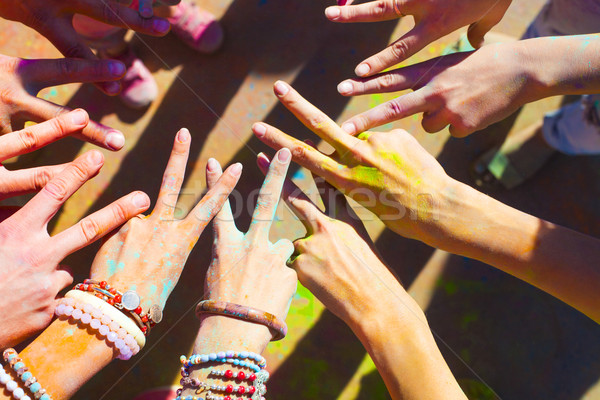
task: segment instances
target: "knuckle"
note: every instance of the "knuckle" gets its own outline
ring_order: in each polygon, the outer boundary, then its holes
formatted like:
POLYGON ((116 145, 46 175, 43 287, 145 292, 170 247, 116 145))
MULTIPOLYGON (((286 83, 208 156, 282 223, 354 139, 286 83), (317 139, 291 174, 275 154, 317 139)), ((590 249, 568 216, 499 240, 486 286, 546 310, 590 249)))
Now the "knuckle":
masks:
POLYGON ((80 226, 81 232, 83 236, 87 242, 91 242, 95 240, 98 236, 100 232, 100 228, 97 222, 94 219, 88 218, 81 221, 80 226))
POLYGON ((390 50, 392 54, 395 59, 401 60, 405 58, 409 51, 408 45, 407 45, 405 41, 401 40, 400 40, 390 45, 390 50))
POLYGON ((49 171, 45 169, 38 169, 33 172, 32 178, 31 187, 36 189, 40 189, 44 187, 50 180, 51 179, 51 175, 49 171))
POLYGON ((32 150, 36 148, 38 143, 38 139, 35 133, 29 128, 24 128, 18 135, 18 140, 20 141, 22 149, 28 151, 32 150))
POLYGON ((391 74, 388 73, 380 77, 377 81, 377 89, 380 90, 386 90, 393 89, 395 85, 396 81, 395 76, 391 74))
POLYGON ((308 159, 307 158, 308 145, 302 144, 296 144, 291 150, 292 155, 295 160, 303 161, 308 159))
POLYGON ((389 1, 382 0, 378 0, 380 1, 375 2, 371 11, 372 17, 379 18, 383 17, 389 13, 391 8, 393 12, 393 10, 392 6, 391 6, 389 1))
POLYGON ((79 71, 78 70, 77 64, 70 59, 64 58, 57 60, 57 68, 59 72, 62 76, 71 76, 79 71))
POLYGON ((114 219, 112 220, 117 221, 124 222, 128 219, 129 215, 127 207, 122 203, 118 202, 118 203, 114 204, 112 211, 114 219))
POLYGON ((75 181, 82 182, 86 181, 89 177, 89 173, 86 167, 87 165, 83 163, 75 163, 77 164, 73 164, 70 168, 70 172, 73 176, 75 179, 75 181))
POLYGON ((328 119, 324 114, 319 113, 319 114, 309 117, 308 120, 309 127, 313 129, 320 129, 327 123, 328 119))
POLYGON ((394 99, 386 103, 386 107, 384 109, 384 113, 387 118, 393 118, 401 114, 402 114, 404 109, 399 100, 400 99, 394 99))
POLYGON ((62 178, 58 178, 51 181, 45 185, 43 190, 53 199, 58 202, 63 202, 67 199, 68 195, 68 189, 67 191, 68 184, 62 178))

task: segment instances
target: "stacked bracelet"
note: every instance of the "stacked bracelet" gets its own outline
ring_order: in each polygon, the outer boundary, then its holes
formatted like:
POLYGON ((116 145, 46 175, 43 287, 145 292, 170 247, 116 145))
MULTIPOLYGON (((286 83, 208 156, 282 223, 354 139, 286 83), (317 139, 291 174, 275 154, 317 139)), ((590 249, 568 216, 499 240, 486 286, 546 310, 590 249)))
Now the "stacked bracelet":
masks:
POLYGON ((127 312, 138 325, 142 332, 147 335, 156 324, 162 321, 163 316, 162 309, 159 305, 155 304, 151 306, 147 313, 144 313, 140 305, 141 301, 139 295, 134 291, 130 290, 123 293, 112 287, 105 281, 97 281, 90 279, 85 279, 83 284, 77 284, 75 287, 76 290, 92 293, 99 298, 118 309, 127 312))
MULTIPOLYGON (((10 348, 3 351, 3 357, 10 367, 14 370, 18 377, 36 400, 52 400, 51 397, 32 374, 14 349, 10 348)), ((31 400, 31 397, 25 394, 25 390, 9 375, 3 367, 0 370, 0 381, 11 394, 13 398, 20 400, 31 400)))
POLYGON ((56 317, 66 316, 89 326, 96 331, 116 348, 120 351, 119 358, 123 360, 127 360, 140 351, 140 347, 134 337, 130 334, 122 327, 99 309, 93 306, 89 303, 78 301, 72 298, 62 298, 55 310, 56 317))
POLYGON ((196 307, 196 314, 198 317, 202 314, 214 314, 223 315, 234 318, 267 326, 272 331, 272 341, 282 340, 287 335, 287 325, 273 314, 245 306, 227 302, 211 300, 205 300, 198 303, 196 307))
POLYGON ((206 354, 193 354, 188 360, 183 354, 180 358, 184 368, 186 369, 193 365, 197 365, 210 362, 219 363, 229 363, 234 365, 251 369, 256 373, 266 368, 266 360, 260 355, 256 353, 243 351, 241 352, 230 351, 206 354))
POLYGON ((254 400, 264 400, 263 396, 266 392, 266 383, 269 378, 269 374, 266 369, 266 360, 261 355, 251 352, 244 351, 239 352, 231 351, 206 354, 195 354, 189 357, 189 359, 184 356, 179 357, 182 364, 181 372, 182 378, 180 382, 182 386, 187 386, 197 389, 207 390, 206 394, 204 398, 193 396, 181 397, 182 389, 178 389, 178 396, 176 400, 233 400, 228 394, 249 395, 254 400), (190 367, 206 363, 230 363, 237 366, 251 369, 255 372, 247 375, 244 371, 239 371, 235 373, 231 370, 223 370, 211 369, 209 377, 213 376, 223 380, 234 380, 241 382, 245 380, 251 383, 247 386, 240 385, 236 386, 229 384, 224 385, 210 384, 190 377, 190 367), (227 393, 224 397, 214 394, 213 391, 227 393))

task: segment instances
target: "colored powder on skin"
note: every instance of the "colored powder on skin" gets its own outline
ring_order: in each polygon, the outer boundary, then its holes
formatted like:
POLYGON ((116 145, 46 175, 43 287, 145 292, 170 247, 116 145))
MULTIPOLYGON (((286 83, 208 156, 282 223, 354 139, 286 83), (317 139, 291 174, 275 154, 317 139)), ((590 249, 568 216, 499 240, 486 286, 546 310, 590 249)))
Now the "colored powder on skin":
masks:
POLYGON ((155 295, 155 294, 157 291, 157 286, 153 284, 150 287, 150 295, 155 295))
POLYGON ((73 336, 74 333, 72 329, 67 329, 66 332, 66 336, 73 336))
POLYGON ((140 258, 140 256, 141 256, 139 252, 135 252, 134 255, 135 258, 140 258))
POLYGON ((112 260, 107 260, 108 271, 108 275, 109 277, 114 275, 116 272, 116 263, 115 261, 111 259, 112 260))
POLYGON ((357 166, 352 169, 352 173, 356 181, 368 185, 366 186, 381 188, 384 186, 383 176, 377 168, 373 167, 357 166))

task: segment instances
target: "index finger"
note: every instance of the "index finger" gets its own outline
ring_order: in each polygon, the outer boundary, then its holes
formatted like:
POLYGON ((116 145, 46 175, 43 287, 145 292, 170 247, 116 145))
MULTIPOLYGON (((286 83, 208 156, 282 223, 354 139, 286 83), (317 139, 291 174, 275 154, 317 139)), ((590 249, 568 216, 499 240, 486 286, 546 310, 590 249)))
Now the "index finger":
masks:
POLYGON ((325 14, 329 20, 336 22, 348 23, 363 22, 375 22, 392 20, 400 18, 408 13, 400 2, 400 0, 382 0, 378 1, 372 1, 357 5, 352 6, 340 4, 337 6, 326 7, 325 14))
MULTIPOLYGON (((117 130, 98 123, 89 119, 88 124, 80 131, 73 134, 73 137, 86 141, 112 151, 120 150, 125 145, 125 139, 123 133, 117 130)), ((53 118, 59 115, 69 112, 69 108, 55 104, 40 98, 29 96, 25 102, 26 111, 29 118, 35 122, 42 122, 53 118)))
POLYGON ((355 138, 348 135, 332 120, 324 113, 301 96, 298 92, 285 82, 281 81, 277 81, 274 85, 274 90, 281 103, 289 110, 308 128, 324 140, 331 144, 338 152, 344 153, 359 141, 355 138))
POLYGON ((342 124, 342 129, 350 135, 355 135, 381 125, 398 120, 417 113, 428 111, 434 106, 427 101, 426 88, 422 88, 399 97, 353 117, 342 124))
POLYGON ((262 122, 253 124, 252 129, 257 138, 276 150, 286 147, 291 151, 293 160, 300 165, 321 176, 331 182, 337 180, 340 173, 345 167, 306 143, 294 138, 267 124, 262 122))
POLYGON ((282 188, 292 156, 290 150, 286 148, 282 148, 275 154, 274 161, 270 165, 269 169, 259 193, 250 228, 248 234, 257 234, 263 237, 268 237, 269 232, 281 194, 282 188))
POLYGON ((35 196, 14 215, 17 216, 33 230, 45 227, 62 205, 67 200, 87 181, 97 174, 103 164, 104 160, 102 153, 92 150, 79 157, 58 174, 35 196))
POLYGON ((355 70, 356 76, 365 77, 378 73, 399 63, 407 59, 422 49, 428 44, 434 40, 422 24, 417 24, 416 26, 399 39, 378 53, 368 58, 359 64, 355 70))
POLYGON ((10 158, 34 151, 66 136, 79 131, 87 125, 88 121, 88 115, 84 110, 79 109, 41 123, 29 127, 0 136, 0 162, 10 158))

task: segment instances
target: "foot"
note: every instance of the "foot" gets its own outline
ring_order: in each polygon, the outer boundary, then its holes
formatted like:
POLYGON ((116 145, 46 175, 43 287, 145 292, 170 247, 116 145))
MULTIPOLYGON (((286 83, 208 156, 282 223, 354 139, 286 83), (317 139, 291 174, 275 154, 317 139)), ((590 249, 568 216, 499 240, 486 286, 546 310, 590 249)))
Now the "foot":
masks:
POLYGON ((222 29, 215 16, 207 11, 200 8, 194 3, 187 1, 181 1, 175 8, 171 17, 168 18, 171 24, 171 31, 188 46, 201 53, 208 54, 213 53, 219 49, 223 42, 224 34, 222 29))
POLYGON ((125 76, 121 79, 122 90, 119 96, 125 105, 133 109, 141 109, 147 107, 155 100, 158 95, 158 87, 151 73, 143 63, 136 55, 128 44, 124 50, 117 54, 113 54, 108 51, 99 52, 101 58, 115 59, 122 62, 126 65, 127 69, 125 76))
POLYGON ((542 121, 526 129, 510 134, 500 148, 493 149, 487 152, 474 163, 472 173, 476 184, 480 187, 494 187, 501 186, 507 189, 511 189, 523 183, 535 175, 547 162, 556 151, 546 143, 542 133, 542 121))

